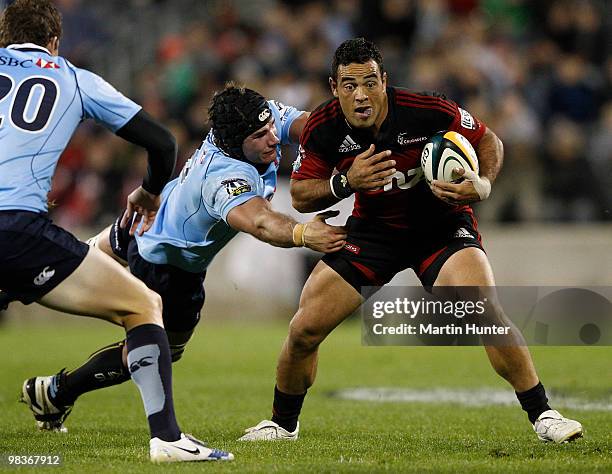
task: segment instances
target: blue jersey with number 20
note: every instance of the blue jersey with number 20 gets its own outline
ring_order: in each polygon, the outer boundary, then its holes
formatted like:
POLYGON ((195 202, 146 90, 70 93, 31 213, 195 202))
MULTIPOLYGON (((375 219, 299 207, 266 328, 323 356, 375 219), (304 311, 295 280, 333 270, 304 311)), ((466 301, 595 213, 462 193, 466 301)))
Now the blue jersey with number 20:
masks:
POLYGON ((57 162, 79 123, 86 118, 92 118, 114 132, 121 128, 140 110, 140 106, 128 99, 97 75, 74 66, 62 57, 52 55, 43 47, 28 43, 0 48, 0 210, 24 210, 36 212, 47 212, 47 197, 57 162))

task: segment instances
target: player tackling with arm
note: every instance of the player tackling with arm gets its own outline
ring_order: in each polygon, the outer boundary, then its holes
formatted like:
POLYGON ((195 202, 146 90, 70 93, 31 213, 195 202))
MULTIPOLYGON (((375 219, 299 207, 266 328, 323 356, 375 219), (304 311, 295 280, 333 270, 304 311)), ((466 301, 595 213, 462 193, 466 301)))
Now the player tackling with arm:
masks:
MULTIPOLYGON (((282 247, 306 247, 323 252, 335 252, 343 247, 346 235, 344 228, 329 226, 323 220, 334 213, 323 214, 304 224, 269 207, 277 185, 277 172, 281 157, 280 144, 296 143, 309 114, 272 100, 268 101, 256 91, 229 85, 214 96, 209 111, 212 129, 201 146, 186 163, 179 177, 164 187, 157 217, 149 232, 132 236, 116 222, 93 239, 94 245, 128 265, 132 273, 161 296, 163 303, 163 320, 168 337, 173 361, 179 360, 200 318, 200 311, 204 302, 204 281, 207 268, 218 252, 239 232, 246 232, 265 242, 282 247)), ((61 372, 52 378, 58 383, 51 403, 68 412, 79 396, 86 392, 122 383, 131 378, 125 357, 125 340, 97 350, 82 366, 68 372, 61 372)), ((62 427, 63 417, 47 430, 62 427)), ((29 381, 35 381, 44 377, 34 377, 29 381)))
MULTIPOLYGON (((357 309, 363 303, 362 286, 380 286, 390 281, 396 273, 407 268, 413 269, 425 287, 452 286, 495 287, 493 273, 483 249, 473 213, 468 203, 487 198, 502 163, 503 147, 495 134, 476 118, 439 94, 416 94, 397 87, 388 87, 381 54, 373 43, 361 38, 346 41, 335 51, 329 83, 335 98, 323 104, 312 113, 300 139, 301 153, 294 167, 291 189, 294 207, 304 213, 323 209, 355 193, 355 208, 346 225, 348 237, 342 251, 322 257, 304 286, 297 312, 293 318, 278 361, 272 421, 264 420, 239 439, 247 441, 297 438, 299 429, 298 419, 307 390, 315 381, 319 346, 330 332, 357 309), (480 160, 480 176, 468 173, 460 184, 434 182, 431 191, 423 178, 419 158, 425 141, 439 130, 453 130, 462 134, 474 145, 480 160)), ((583 435, 580 423, 565 418, 549 407, 544 388, 539 381, 528 350, 524 345, 494 346, 484 344, 493 368, 512 385, 539 438, 546 441, 563 442, 583 435)))

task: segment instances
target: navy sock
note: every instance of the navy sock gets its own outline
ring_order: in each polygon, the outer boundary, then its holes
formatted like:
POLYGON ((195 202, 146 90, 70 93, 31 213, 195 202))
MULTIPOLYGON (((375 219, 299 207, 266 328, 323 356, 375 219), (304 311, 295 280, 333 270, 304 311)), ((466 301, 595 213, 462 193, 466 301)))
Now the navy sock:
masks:
POLYGON ((134 328, 127 332, 128 366, 132 378, 140 390, 149 424, 152 438, 156 437, 166 441, 174 441, 180 439, 180 431, 175 416, 172 393, 172 382, 171 359, 167 335, 162 327, 152 324, 146 324, 134 328))
POLYGON ((59 407, 72 405, 79 396, 87 392, 123 383, 130 379, 130 375, 122 360, 122 354, 125 341, 121 341, 101 348, 91 355, 86 362, 79 367, 68 372, 61 372, 55 376, 55 383, 51 384, 50 388, 56 387, 56 390, 50 390, 49 395, 53 404, 59 407))
POLYGON ((272 421, 290 432, 294 432, 297 426, 298 420, 306 393, 298 395, 287 394, 282 392, 275 386, 274 393, 273 412, 272 421))
POLYGON ((529 390, 522 392, 515 392, 523 410, 527 412, 529 420, 533 424, 542 413, 551 409, 547 402, 548 402, 545 390, 540 381, 538 384, 529 390))

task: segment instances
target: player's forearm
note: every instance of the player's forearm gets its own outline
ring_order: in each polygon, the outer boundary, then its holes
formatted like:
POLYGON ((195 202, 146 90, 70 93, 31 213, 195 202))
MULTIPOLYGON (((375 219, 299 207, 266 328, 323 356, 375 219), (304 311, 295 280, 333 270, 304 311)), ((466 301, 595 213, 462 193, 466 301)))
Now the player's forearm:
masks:
POLYGON ((297 222, 292 218, 286 215, 271 210, 263 213, 255 219, 255 225, 250 233, 259 240, 265 242, 274 246, 287 248, 295 246, 293 239, 293 230, 297 222))
POLYGON ((502 167, 503 161, 503 144, 499 138, 489 129, 487 129, 477 146, 476 151, 478 156, 480 169, 480 177, 486 177, 492 183, 493 183, 502 167))
POLYGON ((302 213, 315 212, 328 208, 340 200, 332 194, 329 179, 307 179, 305 180, 291 180, 291 188, 292 204, 295 209, 302 213))
POLYGON ((148 153, 148 163, 147 174, 143 180, 143 189, 158 196, 171 177, 176 163, 177 149, 176 140, 170 131, 142 110, 115 133, 119 136, 146 149, 148 153))

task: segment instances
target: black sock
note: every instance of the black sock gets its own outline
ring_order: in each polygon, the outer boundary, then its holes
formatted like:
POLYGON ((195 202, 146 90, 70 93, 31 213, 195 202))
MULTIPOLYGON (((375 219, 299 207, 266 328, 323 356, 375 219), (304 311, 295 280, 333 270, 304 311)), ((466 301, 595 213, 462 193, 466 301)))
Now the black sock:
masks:
POLYGON ((102 348, 90 355, 87 361, 77 368, 68 372, 61 372, 55 376, 54 382, 50 386, 49 395, 53 404, 59 407, 72 405, 79 396, 87 392, 123 383, 130 379, 130 375, 122 360, 122 354, 125 341, 121 341, 102 348))
POLYGON ((538 384, 529 390, 522 392, 515 392, 523 410, 527 412, 529 420, 533 424, 542 413, 551 409, 547 402, 548 402, 546 395, 545 389, 539 381, 538 384))
POLYGON ((282 392, 275 386, 274 393, 273 412, 272 421, 276 423, 288 431, 291 432, 295 431, 302 406, 306 393, 298 395, 287 394, 282 392))
POLYGON ((175 416, 172 393, 172 381, 171 358, 167 335, 162 327, 152 324, 145 324, 131 329, 127 334, 128 364, 132 379, 139 388, 148 420, 152 438, 156 437, 166 441, 174 441, 180 439, 180 431, 175 416))

